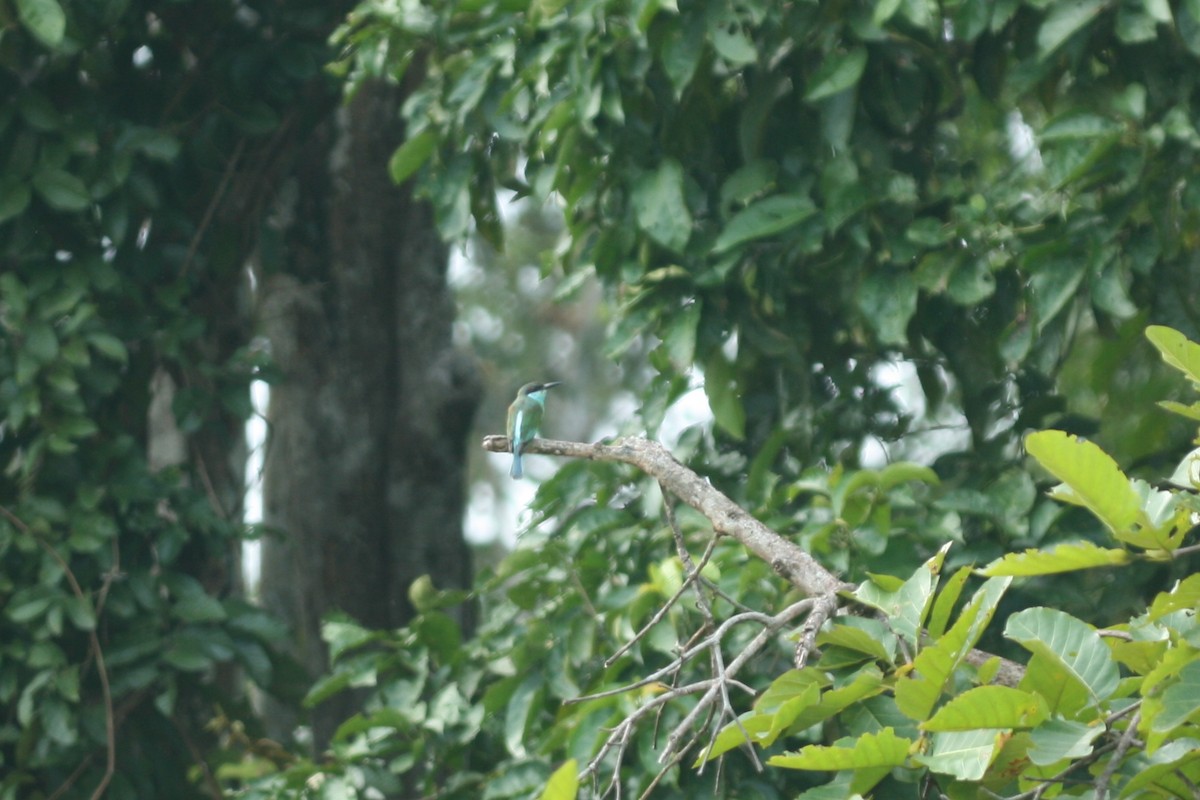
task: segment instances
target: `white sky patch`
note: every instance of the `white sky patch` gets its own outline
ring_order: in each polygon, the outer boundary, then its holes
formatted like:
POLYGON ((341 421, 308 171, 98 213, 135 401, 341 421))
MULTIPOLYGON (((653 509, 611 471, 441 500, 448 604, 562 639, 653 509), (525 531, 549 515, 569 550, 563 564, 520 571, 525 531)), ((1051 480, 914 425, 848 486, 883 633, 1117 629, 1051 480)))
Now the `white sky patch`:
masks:
POLYGON ((1025 121, 1019 110, 1014 109, 1006 117, 1006 133, 1008 140, 1010 154, 1014 160, 1021 164, 1030 172, 1041 172, 1044 166, 1033 129, 1025 121))
MULTIPOLYGON (((254 413, 245 423, 244 430, 248 451, 246 469, 246 487, 243 511, 243 521, 248 524, 257 524, 263 521, 263 508, 262 479, 268 428, 266 415, 269 403, 270 387, 265 381, 252 381, 250 389, 254 413)), ((260 541, 246 541, 243 546, 243 577, 250 597, 256 596, 261 573, 262 550, 260 541)))

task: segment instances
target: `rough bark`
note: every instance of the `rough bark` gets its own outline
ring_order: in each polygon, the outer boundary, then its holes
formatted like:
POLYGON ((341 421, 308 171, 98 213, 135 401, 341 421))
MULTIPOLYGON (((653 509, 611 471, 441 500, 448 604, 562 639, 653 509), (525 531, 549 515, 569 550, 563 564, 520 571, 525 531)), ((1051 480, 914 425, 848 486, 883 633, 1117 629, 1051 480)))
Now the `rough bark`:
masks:
MULTIPOLYGON (((469 552, 461 534, 465 486, 466 438, 481 391, 474 362, 450 344, 454 308, 446 282, 447 251, 438 238, 429 207, 389 181, 386 168, 389 155, 403 136, 398 114, 401 91, 379 85, 364 88, 310 144, 310 151, 295 175, 287 234, 290 275, 274 277, 266 288, 260 316, 283 380, 272 388, 264 485, 264 523, 279 533, 264 543, 261 593, 264 604, 293 624, 298 656, 312 676, 327 667, 326 649, 319 636, 322 616, 340 610, 370 627, 397 627, 413 617, 406 590, 415 578, 428 573, 439 587, 466 587, 471 577, 469 552)), ((314 711, 314 745, 323 747, 338 723, 355 711, 355 698, 341 695, 314 711)), ((276 718, 275 734, 288 721, 276 718)))

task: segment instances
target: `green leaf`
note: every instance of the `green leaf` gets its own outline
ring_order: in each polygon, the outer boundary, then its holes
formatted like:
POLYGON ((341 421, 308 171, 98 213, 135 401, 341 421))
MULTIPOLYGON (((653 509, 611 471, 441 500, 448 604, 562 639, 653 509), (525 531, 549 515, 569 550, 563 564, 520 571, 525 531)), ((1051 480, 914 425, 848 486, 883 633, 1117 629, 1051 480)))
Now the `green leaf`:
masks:
POLYGON ((1138 520, 1140 509, 1138 498, 1128 479, 1117 466, 1115 461, 1096 445, 1060 431, 1049 430, 1032 433, 1025 440, 1026 451, 1046 469, 1070 488, 1070 496, 1056 495, 1061 499, 1076 501, 1090 510, 1116 534, 1129 531, 1138 520))
POLYGON ((31 192, 29 186, 24 181, 8 181, 0 184, 0 223, 17 216, 24 212, 28 206, 31 198, 31 192))
POLYGON ((1093 741, 1105 732, 1104 726, 1057 718, 1048 720, 1034 730, 1031 737, 1032 745, 1027 753, 1031 762, 1039 766, 1050 766, 1062 760, 1083 758, 1091 754, 1093 741))
POLYGON ((759 56, 753 40, 736 25, 721 25, 711 32, 713 48, 720 56, 732 65, 738 67, 754 63, 759 56))
POLYGON ((59 344, 53 328, 49 323, 41 320, 31 320, 25 330, 23 350, 31 356, 36 363, 43 365, 48 364, 56 358, 59 352, 59 344))
POLYGON ((394 152, 389 160, 389 173, 394 183, 401 184, 426 163, 436 148, 437 142, 437 136, 435 131, 431 129, 426 129, 408 139, 398 148, 394 152))
POLYGON ((65 31, 66 19, 62 8, 56 0, 16 0, 18 17, 26 29, 45 45, 52 48, 56 47, 62 42, 65 31))
POLYGON ((740 244, 779 233, 795 226, 816 212, 816 205, 804 194, 785 194, 772 196, 753 203, 735 215, 726 225, 713 246, 713 253, 718 254, 727 251, 740 244))
POLYGON ((666 323, 667 327, 662 335, 663 343, 672 364, 681 374, 686 373, 691 367, 694 361, 697 331, 701 315, 701 300, 697 299, 687 303, 678 311, 668 315, 666 323))
POLYGON ((87 343, 103 356, 123 364, 128 361, 128 352, 122 341, 116 337, 102 332, 87 334, 87 343))
POLYGON ((61 169, 43 168, 37 171, 32 178, 33 188, 44 202, 53 209, 61 211, 80 211, 89 207, 92 201, 86 186, 79 178, 61 169))
POLYGON ((920 726, 923 730, 935 732, 962 731, 981 729, 1002 729, 1033 728, 1048 718, 1049 712, 1043 699, 1038 695, 1005 686, 981 686, 970 689, 951 700, 932 717, 920 726))
POLYGON ((908 342, 907 325, 917 309, 918 293, 917 285, 908 272, 893 272, 871 271, 857 291, 857 304, 867 323, 875 332, 880 342, 885 345, 903 346, 908 342))
POLYGON ((845 624, 836 624, 827 629, 822 629, 817 638, 817 644, 821 646, 837 646, 866 654, 877 660, 888 662, 892 661, 897 638, 887 630, 883 623, 877 620, 846 618, 845 624))
POLYGON ((378 679, 378 671, 375 656, 356 655, 346 659, 337 665, 334 672, 319 679, 312 685, 302 702, 306 708, 312 708, 332 697, 349 688, 375 686, 378 679))
POLYGON ((1038 31, 1037 40, 1039 51, 1039 58, 1045 58, 1059 47, 1071 36, 1091 23, 1109 4, 1107 0, 1067 0, 1052 4, 1050 10, 1038 31))
POLYGON ((1009 618, 1004 633, 1006 637, 1018 642, 1032 652, 1061 666, 1071 678, 1085 687, 1094 702, 1105 700, 1116 691, 1119 681, 1119 671, 1110 651, 1092 627, 1062 611, 1041 607, 1022 610, 1009 618))
POLYGON ((1029 292, 1039 334, 1059 314, 1076 293, 1087 271, 1087 265, 1083 259, 1065 249, 1063 245, 1058 242, 1031 247, 1022 260, 1025 268, 1031 275, 1029 282, 1029 292))
POLYGON ((224 620, 226 616, 224 608, 218 599, 208 594, 196 579, 185 576, 178 576, 169 584, 175 599, 171 609, 175 617, 186 622, 215 622, 224 620))
POLYGON ((704 366, 704 389, 717 425, 732 437, 741 440, 745 434, 745 412, 738 394, 738 387, 732 364, 727 361, 722 353, 718 351, 704 366))
POLYGON ((1045 698, 1052 713, 1069 717, 1075 715, 1088 705, 1090 699, 1087 688, 1080 683, 1069 678, 1068 671, 1054 659, 1035 653, 1026 666, 1024 674, 1018 686, 1022 690, 1038 694, 1045 698))
POLYGON ((790 723, 791 730, 798 732, 837 715, 846 709, 868 698, 879 694, 885 690, 882 673, 872 664, 860 669, 850 683, 823 691, 818 704, 803 708, 790 723))
POLYGON ((925 765, 934 772, 949 775, 964 781, 974 781, 982 778, 1006 736, 1006 732, 984 729, 941 733, 934 733, 928 754, 915 756, 914 761, 925 765))
POLYGON ((655 171, 646 173, 634 184, 631 201, 640 228, 657 243, 676 253, 681 253, 690 238, 692 226, 692 218, 684 198, 683 187, 684 176, 681 165, 673 159, 665 159, 655 171))
POLYGON ((1182 372, 1194 383, 1200 385, 1200 344, 1191 341, 1179 331, 1163 326, 1151 326, 1146 329, 1145 335, 1160 352, 1164 361, 1169 365, 1182 372))
POLYGON ((1154 787, 1161 787, 1162 791, 1153 793, 1159 796, 1187 797, 1194 787, 1196 778, 1194 767, 1200 759, 1200 738, 1181 738, 1170 742, 1153 751, 1136 752, 1136 747, 1132 751, 1128 770, 1124 773, 1132 776, 1122 789, 1121 797, 1152 797, 1152 793, 1141 791, 1154 787), (1182 782, 1181 777, 1186 777, 1190 783, 1182 782))
POLYGON ((914 481, 935 486, 939 485, 940 481, 935 471, 929 467, 912 462, 899 461, 889 464, 878 472, 880 490, 887 491, 900 484, 914 481))
POLYGON ((140 153, 153 160, 164 162, 171 162, 178 156, 181 146, 179 139, 164 131, 154 128, 143 126, 135 126, 128 129, 121 137, 119 141, 119 146, 140 153))
POLYGON ((535 706, 542 694, 542 676, 537 673, 530 673, 516 688, 506 707, 504 730, 504 741, 509 753, 519 758, 526 754, 525 733, 535 706))
POLYGON ((538 800, 575 800, 578 793, 577 761, 572 758, 563 763, 551 776, 538 800))
POLYGON ((1174 401, 1159 401, 1157 405, 1168 411, 1185 417, 1195 421, 1200 421, 1200 401, 1187 405, 1174 401))
POLYGON ((809 670, 792 670, 776 679, 764 694, 756 701, 754 710, 742 715, 737 722, 728 723, 713 740, 711 745, 702 751, 693 764, 695 768, 749 741, 761 747, 769 747, 794 721, 800 712, 818 703, 821 687, 817 677, 809 670))
POLYGON ((202 643, 185 631, 176 635, 169 646, 163 654, 163 659, 172 666, 184 671, 202 671, 212 666, 213 660, 202 643))
POLYGON ((340 613, 327 615, 321 626, 321 637, 329 645, 330 657, 331 661, 336 662, 347 652, 379 639, 382 635, 381 631, 370 630, 360 625, 348 616, 340 613))
POLYGON ((847 744, 830 746, 810 745, 795 753, 772 756, 767 763, 771 766, 800 770, 831 771, 852 770, 856 773, 851 785, 852 794, 866 792, 893 769, 904 765, 912 742, 908 739, 896 736, 893 729, 889 727, 876 734, 865 734, 854 740, 844 740, 847 744))
POLYGON ((936 640, 942 636, 946 629, 952 612, 964 588, 972 573, 972 567, 968 565, 960 568, 943 584, 932 607, 926 627, 930 637, 936 640))
POLYGON ((925 721, 953 677, 954 671, 981 636, 995 612, 996 607, 1012 580, 1012 578, 990 578, 974 595, 951 629, 933 644, 924 648, 913 661, 913 669, 908 675, 896 681, 895 694, 897 706, 906 716, 919 722, 925 721))
POLYGON ((813 102, 849 89, 858 83, 864 71, 867 61, 867 52, 865 48, 856 48, 845 53, 829 55, 809 82, 805 97, 807 101, 813 102))
POLYGON ((1013 576, 1047 575, 1129 563, 1129 553, 1122 549, 1101 548, 1088 540, 1077 543, 1061 544, 1048 550, 1028 549, 1023 553, 1009 553, 979 570, 980 575, 991 577, 1004 575, 1013 576))
POLYGON ((1200 572, 1177 582, 1170 591, 1159 593, 1151 604, 1148 613, 1149 620, 1154 621, 1176 611, 1200 607, 1200 572))
POLYGON ((940 571, 949 543, 923 565, 896 591, 882 590, 875 581, 865 581, 855 590, 854 595, 859 601, 878 609, 886 615, 893 629, 915 647, 919 645, 920 635, 936 583, 936 576, 940 571))
POLYGON ((1178 681, 1167 688, 1162 695, 1162 710, 1152 719, 1151 729, 1160 733, 1169 733, 1184 724, 1194 720, 1200 713, 1200 660, 1195 660, 1185 665, 1179 672, 1178 681))

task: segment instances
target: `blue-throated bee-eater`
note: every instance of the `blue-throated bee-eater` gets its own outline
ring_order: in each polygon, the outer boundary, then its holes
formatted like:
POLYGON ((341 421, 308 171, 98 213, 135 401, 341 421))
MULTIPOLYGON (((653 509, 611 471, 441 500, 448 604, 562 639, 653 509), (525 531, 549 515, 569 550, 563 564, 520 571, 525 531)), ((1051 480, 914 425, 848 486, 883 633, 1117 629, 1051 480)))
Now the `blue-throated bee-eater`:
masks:
POLYGON ((513 457, 510 474, 513 479, 521 478, 523 474, 521 458, 524 446, 538 435, 544 411, 547 390, 562 383, 555 381, 546 383, 530 382, 521 387, 514 402, 509 406, 507 421, 507 434, 510 441, 513 457))

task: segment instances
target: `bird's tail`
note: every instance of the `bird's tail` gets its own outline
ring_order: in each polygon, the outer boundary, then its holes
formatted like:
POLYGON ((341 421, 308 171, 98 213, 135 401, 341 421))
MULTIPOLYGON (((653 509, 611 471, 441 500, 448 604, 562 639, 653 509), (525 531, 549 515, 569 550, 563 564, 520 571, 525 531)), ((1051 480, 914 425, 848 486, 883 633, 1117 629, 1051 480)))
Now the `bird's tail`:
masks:
POLYGON ((513 454, 512 464, 510 474, 513 479, 518 479, 522 477, 523 473, 521 458, 521 454, 519 452, 513 454))

